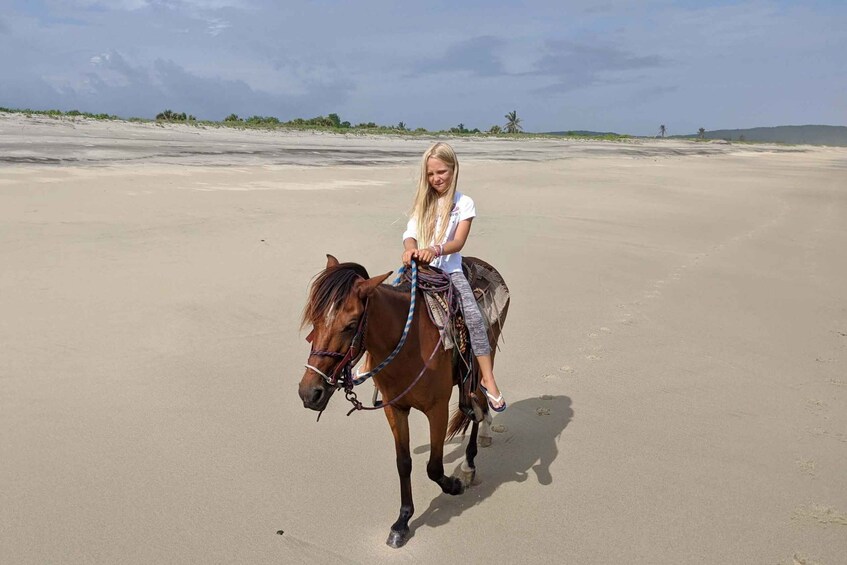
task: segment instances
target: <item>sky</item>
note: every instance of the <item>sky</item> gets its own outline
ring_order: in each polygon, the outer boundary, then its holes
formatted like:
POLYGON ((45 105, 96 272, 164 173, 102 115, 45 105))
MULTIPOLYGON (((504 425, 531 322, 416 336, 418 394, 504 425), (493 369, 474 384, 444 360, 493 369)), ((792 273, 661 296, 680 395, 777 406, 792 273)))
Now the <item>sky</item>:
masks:
POLYGON ((505 113, 515 110, 526 132, 585 130, 654 135, 664 123, 669 134, 690 134, 698 130, 808 124, 847 125, 847 1, 572 0, 507 2, 502 0, 359 1, 211 0, 0 0, 0 107, 73 110, 149 118, 166 109, 192 114, 201 119, 221 120, 229 114, 274 116, 283 121, 337 113, 344 120, 440 130, 459 125, 483 130, 505 123, 505 113))

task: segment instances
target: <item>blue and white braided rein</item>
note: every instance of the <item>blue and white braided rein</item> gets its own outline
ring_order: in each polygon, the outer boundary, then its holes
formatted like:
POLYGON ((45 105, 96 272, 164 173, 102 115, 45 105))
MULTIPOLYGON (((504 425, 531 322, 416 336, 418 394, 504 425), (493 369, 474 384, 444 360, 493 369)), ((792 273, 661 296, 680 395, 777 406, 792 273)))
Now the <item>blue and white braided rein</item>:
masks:
MULTIPOLYGON (((356 377, 352 381, 353 386, 357 386, 363 383, 368 379, 377 374, 387 366, 397 355, 401 350, 404 345, 411 326, 415 308, 418 273, 417 265, 416 261, 412 260, 411 265, 412 270, 411 281, 411 297, 409 310, 406 322, 400 340, 395 348, 388 357, 372 370, 363 374, 356 373, 356 377)), ((405 265, 399 271, 393 286, 398 285, 405 270, 405 265)))

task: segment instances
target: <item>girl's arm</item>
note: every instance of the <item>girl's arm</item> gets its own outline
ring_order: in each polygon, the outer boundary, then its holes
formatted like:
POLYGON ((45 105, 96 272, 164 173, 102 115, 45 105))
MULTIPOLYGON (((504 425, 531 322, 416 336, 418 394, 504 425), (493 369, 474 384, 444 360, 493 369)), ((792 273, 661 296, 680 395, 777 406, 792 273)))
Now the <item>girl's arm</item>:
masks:
POLYGON ((444 244, 441 255, 446 255, 458 252, 462 250, 466 242, 470 232, 473 217, 461 221, 457 227, 455 234, 454 239, 444 244))
MULTIPOLYGON (((413 257, 424 263, 430 263, 440 255, 447 255, 461 251, 465 244, 471 228, 472 217, 461 221, 457 227, 455 234, 454 239, 442 245, 433 246, 423 249, 418 249, 410 253, 409 260, 413 257)), ((410 240, 408 239, 404 241, 404 245, 410 240)), ((416 247, 417 242, 413 240, 416 247)))
POLYGON ((426 264, 432 262, 438 255, 446 255, 458 252, 462 250, 466 242, 469 235, 473 218, 469 218, 461 221, 457 227, 454 239, 440 246, 433 246, 422 249, 418 249, 417 244, 417 240, 413 238, 406 238, 404 241, 404 252, 402 256, 402 261, 404 265, 410 265, 412 257, 426 264))

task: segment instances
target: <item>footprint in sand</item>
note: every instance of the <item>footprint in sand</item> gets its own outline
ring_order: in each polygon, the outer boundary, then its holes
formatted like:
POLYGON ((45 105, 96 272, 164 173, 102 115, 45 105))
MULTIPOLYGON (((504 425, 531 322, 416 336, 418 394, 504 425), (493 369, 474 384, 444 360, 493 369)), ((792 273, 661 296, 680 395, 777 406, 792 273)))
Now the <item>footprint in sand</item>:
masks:
POLYGON ((792 563, 789 565, 823 565, 818 562, 813 560, 798 553, 795 553, 792 558, 792 563))
POLYGON ((559 368, 560 373, 561 372, 571 374, 575 372, 575 370, 572 366, 565 365, 559 368))
POLYGON ((491 430, 496 433, 503 433, 507 431, 507 427, 505 425, 499 424, 495 424, 491 426, 491 430))
POLYGON ((591 361, 600 360, 601 358, 600 356, 593 354, 589 354, 585 356, 586 359, 591 361))
POLYGON ((806 408, 812 412, 816 414, 821 415, 828 410, 828 405, 823 401, 814 399, 807 400, 806 408))
POLYGON ((600 332, 606 333, 610 333, 613 331, 609 328, 604 326, 599 328, 600 332))
POLYGON ((830 384, 836 386, 847 386, 847 383, 841 380, 833 378, 832 378, 828 380, 830 384))
POLYGON ((815 476, 816 464, 815 460, 811 459, 800 459, 795 462, 802 473, 810 476, 814 478, 815 476))
POLYGON ((793 519, 801 519, 814 522, 825 527, 832 525, 847 526, 847 515, 829 506, 816 504, 809 504, 795 509, 793 515, 793 519))

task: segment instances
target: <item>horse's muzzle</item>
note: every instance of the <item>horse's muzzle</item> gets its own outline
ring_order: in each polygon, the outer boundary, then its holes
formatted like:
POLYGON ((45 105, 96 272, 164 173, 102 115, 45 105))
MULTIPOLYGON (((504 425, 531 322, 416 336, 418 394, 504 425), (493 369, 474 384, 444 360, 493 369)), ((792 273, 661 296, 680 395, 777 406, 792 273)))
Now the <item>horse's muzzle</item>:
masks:
POLYGON ((321 379, 316 381, 304 378, 300 383, 298 391, 301 399, 305 408, 320 411, 324 410, 331 396, 335 389, 327 386, 321 379))

